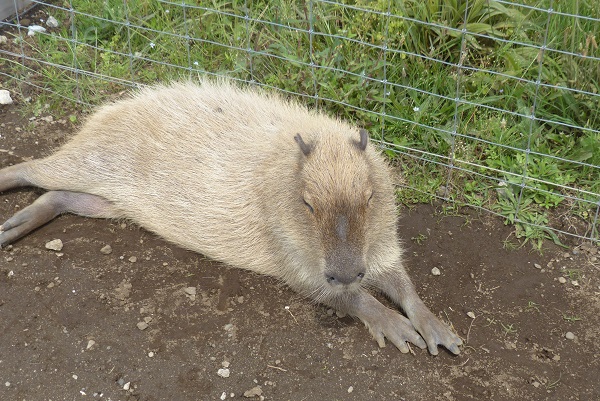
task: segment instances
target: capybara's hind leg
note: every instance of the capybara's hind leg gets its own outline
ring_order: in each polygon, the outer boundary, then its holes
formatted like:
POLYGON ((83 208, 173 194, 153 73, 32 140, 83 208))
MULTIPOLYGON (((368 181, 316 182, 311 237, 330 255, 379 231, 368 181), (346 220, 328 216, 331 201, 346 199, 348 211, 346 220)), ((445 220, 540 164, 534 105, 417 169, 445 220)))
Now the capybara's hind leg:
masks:
POLYGON ((66 191, 50 191, 41 196, 33 203, 15 214, 0 226, 0 248, 20 238, 35 229, 48 222, 60 214, 68 212, 89 217, 110 218, 117 218, 122 216, 112 203, 101 197, 89 194, 66 191))
POLYGON ((26 186, 32 184, 25 178, 25 170, 27 167, 28 163, 23 163, 12 166, 10 166, 0 170, 0 192, 13 188, 17 187, 26 186))

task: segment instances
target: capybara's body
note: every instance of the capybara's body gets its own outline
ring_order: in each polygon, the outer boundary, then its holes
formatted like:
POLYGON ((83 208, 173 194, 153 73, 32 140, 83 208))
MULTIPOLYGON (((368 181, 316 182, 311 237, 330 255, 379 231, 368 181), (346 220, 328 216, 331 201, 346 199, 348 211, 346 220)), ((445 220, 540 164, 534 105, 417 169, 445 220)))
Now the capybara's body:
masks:
POLYGON ((381 345, 385 336, 405 352, 407 340, 424 348, 425 344, 415 331, 420 332, 432 353, 437 353, 437 344, 442 344, 456 354, 461 340, 428 311, 417 296, 402 266, 400 245, 397 237, 393 187, 388 167, 381 155, 368 142, 366 132, 273 95, 239 87, 225 81, 204 81, 199 84, 183 83, 142 90, 131 98, 100 108, 68 143, 51 156, 0 170, 0 191, 19 185, 35 185, 51 191, 0 226, 0 245, 13 241, 60 213, 70 212, 93 217, 127 218, 174 243, 234 266, 277 277, 305 295, 359 317, 367 324, 381 345), (378 288, 403 307, 412 322, 382 305, 364 290, 365 286, 378 288))

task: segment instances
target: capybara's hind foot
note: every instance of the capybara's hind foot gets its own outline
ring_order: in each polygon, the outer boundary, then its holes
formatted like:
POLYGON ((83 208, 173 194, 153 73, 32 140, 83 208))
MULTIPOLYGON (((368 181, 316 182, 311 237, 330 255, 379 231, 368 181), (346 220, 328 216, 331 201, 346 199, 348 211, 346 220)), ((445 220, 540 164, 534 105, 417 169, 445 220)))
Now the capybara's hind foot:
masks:
POLYGON ((51 191, 42 195, 33 203, 15 214, 0 226, 0 248, 22 237, 37 228, 43 225, 62 213, 69 212, 90 217, 115 218, 121 217, 121 215, 110 202, 103 198, 98 196, 89 194, 65 191, 51 191))
POLYGON ((0 226, 0 248, 16 240, 30 232, 36 228, 50 221, 60 213, 57 209, 52 199, 53 192, 48 192, 40 197, 32 204, 18 212, 0 226))

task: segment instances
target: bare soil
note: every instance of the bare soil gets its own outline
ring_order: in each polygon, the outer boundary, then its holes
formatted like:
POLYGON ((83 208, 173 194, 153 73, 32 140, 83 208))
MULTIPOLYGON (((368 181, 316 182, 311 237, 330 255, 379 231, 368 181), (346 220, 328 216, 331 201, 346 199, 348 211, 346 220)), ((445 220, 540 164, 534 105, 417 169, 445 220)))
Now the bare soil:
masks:
MULTIPOLYGON (((89 219, 64 215, 0 252, 0 400, 14 401, 28 400, 220 400, 224 399, 317 400, 600 400, 600 293, 598 245, 569 243, 569 250, 549 244, 541 255, 527 246, 509 251, 503 247, 512 230, 501 221, 468 209, 449 212, 440 205, 422 205, 403 210, 399 228, 406 245, 408 270, 427 306, 455 328, 466 343, 459 357, 443 351, 436 358, 415 347, 413 354, 402 354, 392 346, 380 349, 361 322, 348 317, 339 318, 331 310, 302 298, 274 279, 231 268, 185 251, 128 222, 89 219), (64 245, 61 251, 46 250, 45 243, 58 238, 64 245), (219 376, 219 369, 229 369, 229 377, 219 376), (438 277, 430 273, 435 266, 442 272, 438 277), (112 253, 100 252, 108 244, 112 253), (566 339, 566 332, 574 333, 574 339, 566 339)), ((0 168, 45 155, 62 143, 74 129, 68 119, 56 120, 43 111, 39 116, 23 115, 19 104, 0 107, 0 168)), ((0 194, 0 220, 7 218, 39 196, 39 189, 24 188, 0 194)))

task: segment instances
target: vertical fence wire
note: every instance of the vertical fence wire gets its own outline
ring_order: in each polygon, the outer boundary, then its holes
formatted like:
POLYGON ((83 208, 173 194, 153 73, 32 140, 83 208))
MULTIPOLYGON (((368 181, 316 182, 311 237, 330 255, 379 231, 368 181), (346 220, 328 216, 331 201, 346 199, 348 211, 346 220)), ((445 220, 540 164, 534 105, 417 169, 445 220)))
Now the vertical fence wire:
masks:
MULTIPOLYGON (((16 27, 18 31, 19 36, 23 36, 21 21, 19 13, 16 13, 15 19, 16 21, 16 27)), ((24 68, 25 65, 25 53, 24 44, 21 40, 20 45, 21 62, 24 68)), ((13 0, 13 2, 15 10, 18 10, 18 5, 17 0, 13 0)))
POLYGON ((253 51, 251 39, 250 17, 249 12, 248 1, 244 0, 244 15, 246 34, 246 49, 247 53, 246 56, 248 67, 249 78, 251 82, 255 81, 254 75, 253 64, 253 51))
POLYGON ((131 41, 131 25, 129 15, 129 11, 127 3, 127 0, 123 0, 123 7, 125 18, 125 24, 127 36, 127 45, 128 55, 129 71, 130 81, 135 83, 134 62, 134 54, 132 50, 131 41))
POLYGON ((308 31, 309 39, 309 66, 311 74, 313 85, 313 96, 316 108, 320 108, 319 95, 317 85, 316 63, 314 53, 314 21, 313 12, 314 2, 313 0, 309 0, 308 17, 308 21, 309 27, 308 31))
POLYGON ((459 128, 459 123, 460 119, 459 112, 459 106, 461 102, 461 87, 463 72, 463 67, 467 54, 466 42, 467 38, 467 24, 469 12, 469 0, 466 0, 462 26, 460 35, 461 39, 459 57, 456 67, 456 89, 454 99, 454 107, 453 124, 451 132, 451 143, 448 162, 448 169, 445 188, 442 192, 442 197, 446 200, 448 200, 451 194, 452 188, 452 175, 455 168, 455 164, 456 140, 459 128))
POLYGON ((383 69, 383 80, 382 109, 380 119, 381 128, 380 133, 380 140, 382 143, 384 139, 385 129, 384 129, 386 113, 386 106, 388 99, 388 92, 387 61, 388 42, 389 34, 389 30, 391 10, 391 4, 392 0, 389 0, 387 4, 387 9, 385 17, 384 37, 382 49, 383 69))
POLYGON ((191 47, 190 40, 191 38, 189 32, 189 22, 187 16, 187 8, 184 0, 183 0, 181 4, 182 14, 183 12, 183 18, 184 36, 186 53, 188 72, 188 79, 192 79, 193 67, 190 48, 191 47))
POLYGON ((522 170, 522 178, 520 186, 518 198, 515 206, 516 208, 515 217, 517 220, 522 206, 523 196, 528 176, 528 165, 530 160, 532 139, 536 122, 536 113, 543 69, 543 64, 548 38, 548 34, 552 13, 552 6, 553 0, 551 0, 550 5, 547 11, 547 16, 543 38, 543 43, 539 50, 537 59, 538 63, 538 67, 537 78, 535 82, 535 92, 529 112, 529 131, 527 139, 527 145, 525 151, 525 157, 522 170))
POLYGON ((600 224, 599 220, 600 210, 600 196, 596 207, 594 218, 589 231, 589 235, 587 238, 591 241, 597 240, 595 241, 597 241, 600 234, 600 230, 599 226, 600 224))
POLYGON ((70 44, 71 42, 70 50, 72 54, 72 68, 75 74, 75 82, 76 86, 75 95, 78 102, 82 102, 80 81, 78 63, 77 50, 78 42, 76 24, 76 15, 72 0, 69 0, 69 14, 71 26, 71 31, 70 44))

